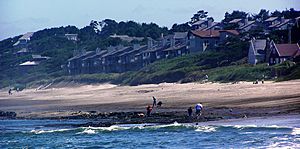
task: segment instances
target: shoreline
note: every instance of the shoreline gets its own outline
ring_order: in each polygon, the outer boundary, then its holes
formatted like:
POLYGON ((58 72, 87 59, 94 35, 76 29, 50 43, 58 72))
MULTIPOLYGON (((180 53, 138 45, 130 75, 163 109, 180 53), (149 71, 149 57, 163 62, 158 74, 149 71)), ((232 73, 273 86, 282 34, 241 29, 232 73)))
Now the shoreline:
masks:
POLYGON ((146 116, 146 111, 117 112, 108 112, 103 113, 95 111, 78 111, 74 112, 70 111, 61 112, 58 116, 44 117, 32 117, 28 116, 22 117, 17 116, 15 117, 0 117, 0 120, 86 120, 88 123, 77 124, 73 126, 80 127, 107 127, 118 124, 144 124, 148 123, 163 124, 171 124, 175 122, 182 123, 211 123, 224 121, 237 120, 244 120, 263 117, 267 117, 269 118, 281 116, 286 117, 300 114, 300 109, 288 110, 284 111, 283 108, 275 110, 270 110, 269 108, 257 109, 246 109, 219 107, 221 108, 213 108, 207 109, 203 112, 201 116, 197 118, 194 113, 192 117, 188 116, 186 111, 180 111, 158 112, 152 113, 150 117, 146 116))
POLYGON ((295 80, 283 82, 265 82, 265 84, 252 84, 252 82, 241 82, 233 84, 229 83, 224 84, 216 83, 207 83, 203 84, 197 83, 190 83, 182 84, 170 83, 152 84, 136 86, 118 86, 110 84, 87 85, 77 86, 68 86, 57 88, 51 88, 43 90, 27 89, 9 96, 7 95, 7 91, 0 90, 0 107, 1 111, 13 111, 17 115, 12 118, 21 119, 85 119, 99 122, 92 125, 109 125, 121 123, 155 123, 192 122, 215 121, 217 120, 250 117, 273 116, 279 115, 300 114, 300 80, 295 80), (187 108, 192 107, 194 112, 195 103, 203 102, 204 108, 203 114, 199 119, 187 118, 187 108), (141 113, 145 114, 147 105, 152 104, 152 96, 156 97, 157 101, 163 101, 162 107, 155 108, 151 117, 142 117, 141 113))

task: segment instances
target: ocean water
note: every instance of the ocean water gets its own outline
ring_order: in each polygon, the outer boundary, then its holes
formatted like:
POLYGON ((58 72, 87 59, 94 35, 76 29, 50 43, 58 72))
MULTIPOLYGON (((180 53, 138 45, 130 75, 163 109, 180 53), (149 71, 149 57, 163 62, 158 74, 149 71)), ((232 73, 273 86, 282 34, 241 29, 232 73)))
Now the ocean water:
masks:
POLYGON ((254 119, 199 123, 185 124, 175 123, 166 125, 150 124, 137 124, 115 125, 108 127, 73 127, 72 124, 87 123, 83 120, 4 120, 0 120, 0 149, 9 148, 123 148, 198 148, 286 148, 300 148, 300 129, 299 125, 300 119, 297 115, 292 117, 280 117, 269 119, 262 118, 260 119, 254 119))

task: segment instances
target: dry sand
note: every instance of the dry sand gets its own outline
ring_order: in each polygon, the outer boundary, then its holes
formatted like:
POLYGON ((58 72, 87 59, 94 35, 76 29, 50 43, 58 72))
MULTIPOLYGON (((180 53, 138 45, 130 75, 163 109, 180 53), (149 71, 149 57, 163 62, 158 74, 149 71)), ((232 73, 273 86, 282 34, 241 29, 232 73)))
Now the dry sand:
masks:
POLYGON ((253 84, 250 82, 240 82, 236 84, 204 83, 206 84, 194 83, 181 84, 169 83, 155 84, 135 86, 118 86, 110 84, 72 86, 57 88, 52 88, 44 90, 27 89, 21 92, 14 92, 10 97, 5 89, 0 91, 0 110, 5 111, 15 111, 20 116, 42 117, 62 115, 74 111, 97 111, 101 112, 140 111, 144 111, 146 106, 152 103, 152 96, 155 96, 158 100, 163 102, 163 107, 159 110, 166 111, 172 111, 177 110, 182 111, 186 110, 188 106, 193 106, 197 103, 202 102, 206 109, 233 108, 246 109, 252 111, 258 110, 262 112, 268 112, 273 111, 287 113, 299 113, 300 109, 300 80, 292 80, 294 81, 281 82, 277 83, 271 82, 265 82, 265 84, 253 84))

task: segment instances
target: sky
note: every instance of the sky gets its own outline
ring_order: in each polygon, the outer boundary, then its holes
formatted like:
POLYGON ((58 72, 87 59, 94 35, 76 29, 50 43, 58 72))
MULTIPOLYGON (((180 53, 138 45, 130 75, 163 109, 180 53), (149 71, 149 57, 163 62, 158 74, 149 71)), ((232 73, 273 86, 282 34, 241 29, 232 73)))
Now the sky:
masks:
POLYGON ((260 9, 266 9, 271 11, 278 10, 282 11, 283 10, 293 8, 300 11, 300 0, 0 0, 0 40, 1 40, 23 34, 27 32, 33 32, 47 28, 57 27, 71 25, 81 28, 89 24, 91 20, 95 20, 100 21, 104 19, 113 19, 117 21, 126 21, 133 20, 141 23, 144 22, 148 23, 153 22, 161 26, 171 27, 175 23, 184 23, 190 20, 193 14, 200 10, 208 11, 208 15, 213 17, 215 21, 219 21, 223 19, 225 12, 231 12, 234 10, 241 10, 253 14, 258 13, 260 9))

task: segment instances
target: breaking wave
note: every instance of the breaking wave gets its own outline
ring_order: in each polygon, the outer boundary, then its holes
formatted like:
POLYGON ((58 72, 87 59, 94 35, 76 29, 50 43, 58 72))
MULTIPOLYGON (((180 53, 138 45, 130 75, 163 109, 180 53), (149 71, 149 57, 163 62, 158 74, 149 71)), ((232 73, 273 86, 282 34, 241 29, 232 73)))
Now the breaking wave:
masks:
POLYGON ((193 130, 197 132, 201 132, 205 133, 216 132, 221 131, 225 129, 230 129, 240 131, 246 131, 245 134, 255 131, 266 130, 279 130, 290 131, 291 136, 292 135, 299 135, 300 133, 300 128, 292 128, 273 125, 269 126, 246 125, 223 125, 219 126, 213 125, 204 126, 193 124, 183 124, 175 122, 176 123, 170 124, 161 125, 155 124, 135 124, 113 125, 109 127, 83 127, 67 129, 42 130, 40 129, 36 130, 32 130, 28 133, 40 134, 47 133, 67 133, 74 132, 77 134, 95 134, 103 132, 127 131, 152 131, 179 130, 183 129, 188 130, 193 130), (251 130, 248 133, 247 130, 251 130))

